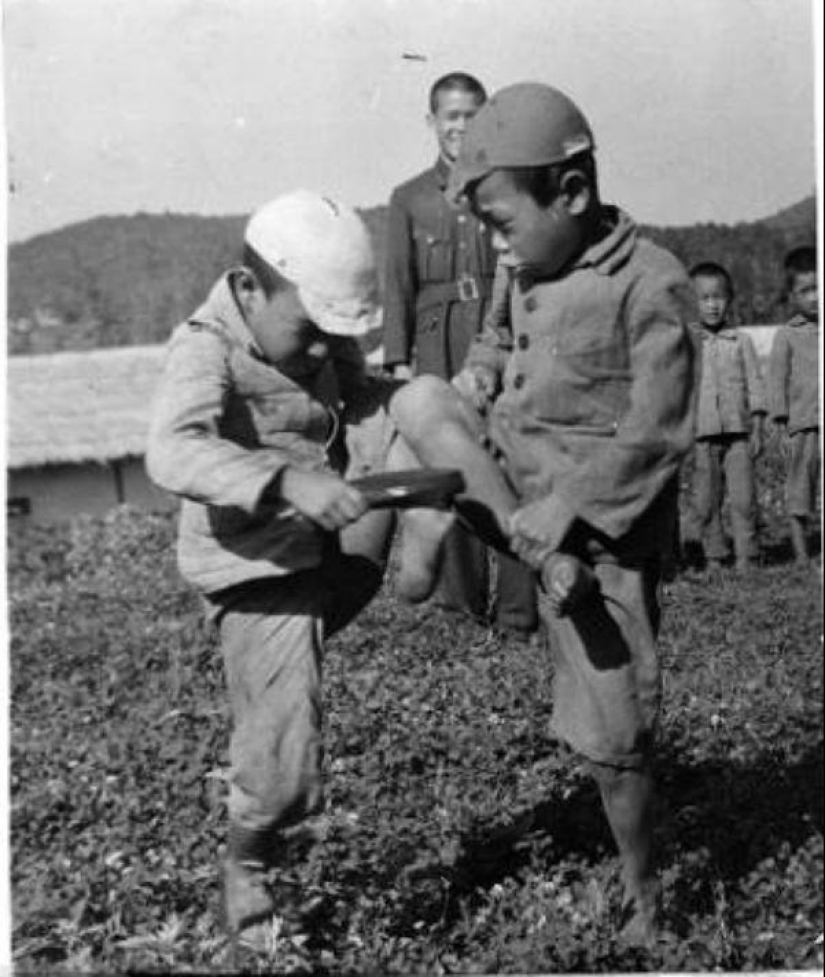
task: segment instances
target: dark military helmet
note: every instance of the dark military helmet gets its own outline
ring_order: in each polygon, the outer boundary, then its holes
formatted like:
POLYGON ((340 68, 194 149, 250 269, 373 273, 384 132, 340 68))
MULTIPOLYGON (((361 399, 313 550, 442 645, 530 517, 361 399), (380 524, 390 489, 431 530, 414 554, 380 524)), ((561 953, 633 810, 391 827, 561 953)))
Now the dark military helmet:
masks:
POLYGON ((588 121, 573 101, 557 89, 538 83, 519 83, 500 90, 482 107, 468 124, 458 157, 451 175, 450 188, 453 195, 460 195, 470 185, 498 168, 529 167, 562 163, 579 154, 592 151, 596 146, 588 121))

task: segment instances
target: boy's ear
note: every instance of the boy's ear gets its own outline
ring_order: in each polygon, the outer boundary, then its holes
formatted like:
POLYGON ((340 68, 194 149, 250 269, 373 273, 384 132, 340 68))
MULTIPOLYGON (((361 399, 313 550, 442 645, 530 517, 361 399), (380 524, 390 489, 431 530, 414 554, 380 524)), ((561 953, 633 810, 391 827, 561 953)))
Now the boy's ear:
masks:
POLYGON ((581 216, 588 210, 592 197, 592 188, 590 180, 585 172, 579 169, 570 169, 562 177, 560 183, 560 196, 564 202, 565 208, 571 216, 581 216))
POLYGON ((246 316, 255 311, 263 294, 262 290, 254 273, 249 269, 245 267, 239 271, 235 281, 236 289, 236 297, 246 316))

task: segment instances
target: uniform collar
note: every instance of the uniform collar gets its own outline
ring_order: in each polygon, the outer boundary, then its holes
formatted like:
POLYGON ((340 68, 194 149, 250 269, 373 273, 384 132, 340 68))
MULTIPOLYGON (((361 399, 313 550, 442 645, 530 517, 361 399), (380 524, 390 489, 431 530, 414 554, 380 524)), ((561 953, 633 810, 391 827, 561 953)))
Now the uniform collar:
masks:
POLYGON ((449 164, 440 156, 436 160, 433 171, 439 187, 443 192, 447 188, 451 171, 449 164))
POLYGON ((608 276, 613 274, 627 262, 635 249, 637 238, 637 229, 634 221, 625 213, 614 206, 602 205, 600 233, 596 241, 591 244, 569 265, 560 273, 548 274, 541 265, 522 266, 515 269, 515 274, 523 289, 529 288, 535 282, 557 278, 562 278, 574 270, 590 268, 602 275, 608 276))
POLYGON ((573 268, 592 268, 600 274, 607 276, 613 274, 627 262, 636 246, 637 236, 637 228, 635 222, 623 211, 613 205, 602 205, 601 236, 583 252, 573 264, 573 268))
POLYGON ((192 321, 206 320, 217 321, 231 336, 243 348, 257 358, 263 358, 263 353, 248 326, 237 300, 235 286, 236 281, 241 269, 236 267, 223 275, 212 288, 204 304, 190 317, 192 321))

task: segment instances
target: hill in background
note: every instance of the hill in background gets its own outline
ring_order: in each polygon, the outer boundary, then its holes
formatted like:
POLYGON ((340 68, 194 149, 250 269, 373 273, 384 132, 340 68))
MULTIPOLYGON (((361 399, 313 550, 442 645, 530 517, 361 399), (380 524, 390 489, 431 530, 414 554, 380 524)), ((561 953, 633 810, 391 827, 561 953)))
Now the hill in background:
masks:
MULTIPOLYGON (((172 328, 197 307, 221 272, 237 261, 245 216, 207 217, 173 214, 95 218, 10 246, 8 256, 8 351, 15 354, 164 342, 172 328)), ((816 241, 816 204, 813 195, 769 218, 735 225, 702 224, 685 227, 644 227, 644 233, 670 250, 688 266, 699 260, 717 260, 731 270, 737 287, 737 314, 741 322, 764 323, 785 319, 781 269, 783 255, 791 246, 816 241)), ((386 229, 386 207, 362 210, 379 255, 383 255, 386 229)))

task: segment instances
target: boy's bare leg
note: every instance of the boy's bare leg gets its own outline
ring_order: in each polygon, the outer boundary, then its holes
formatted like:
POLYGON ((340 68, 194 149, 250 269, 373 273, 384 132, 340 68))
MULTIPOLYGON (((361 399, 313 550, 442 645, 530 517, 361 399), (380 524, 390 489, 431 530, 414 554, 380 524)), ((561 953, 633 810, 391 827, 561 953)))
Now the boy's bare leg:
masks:
MULTIPOLYGON (((399 524, 401 531, 398 566, 395 581, 397 591, 404 599, 416 603, 426 600, 433 592, 437 583, 444 555, 444 540, 455 523, 455 514, 451 511, 428 508, 410 508, 399 512, 399 524)), ((391 446, 387 461, 387 471, 397 471, 419 467, 419 461, 415 454, 402 438, 398 436, 391 446)))
MULTIPOLYGON (((500 551, 512 555, 509 545, 509 520, 520 504, 502 469, 484 446, 486 431, 478 412, 449 384, 438 377, 420 376, 395 393, 390 404, 390 413, 407 447, 407 459, 427 466, 457 468, 465 478, 465 491, 455 499, 455 509, 464 522, 482 541, 500 551)), ((542 581, 554 613, 562 614, 590 588, 593 579, 576 557, 556 554, 542 567, 542 581)), ((422 600, 432 592, 435 580, 428 583, 428 573, 437 572, 437 563, 426 556, 450 526, 443 522, 443 531, 437 526, 429 510, 419 510, 408 521, 416 527, 409 534, 411 539, 420 532, 421 546, 418 553, 412 552, 409 566, 417 568, 406 583, 411 600, 422 600)))
POLYGON ((340 532, 340 544, 342 552, 347 555, 362 557, 383 572, 387 560, 395 522, 394 513, 390 510, 372 510, 363 515, 358 521, 348 526, 340 532))
POLYGON ((805 516, 791 515, 790 519, 791 539, 795 560, 797 564, 804 565, 808 563, 809 557, 806 534, 807 522, 805 516))
POLYGON ((456 500, 456 509, 476 533, 487 543, 505 551, 509 549, 507 541, 509 518, 518 506, 518 501, 502 470, 485 448, 482 441, 485 435, 483 422, 477 413, 452 386, 437 377, 420 376, 395 393, 389 410, 397 427, 421 464, 431 467, 446 467, 459 469, 464 474, 466 489, 456 500))
POLYGON ((629 940, 647 943, 655 937, 654 920, 656 910, 657 888, 653 862, 653 835, 655 795, 653 778, 649 769, 621 769, 592 764, 591 770, 599 787, 605 813, 620 854, 624 887, 624 902, 632 914, 623 932, 629 940))
MULTIPOLYGON (((481 443, 484 430, 480 417, 447 382, 435 377, 423 376, 415 379, 395 393, 389 410, 400 435, 393 444, 387 464, 388 471, 421 466, 456 468, 464 474, 466 489, 455 501, 455 508, 485 542, 505 551, 509 548, 505 532, 509 516, 517 507, 516 499, 503 474, 481 443)), ((422 508, 405 510, 401 515, 402 538, 396 586, 402 596, 413 602, 423 601, 434 592, 443 559, 443 543, 456 518, 455 513, 422 508)))

